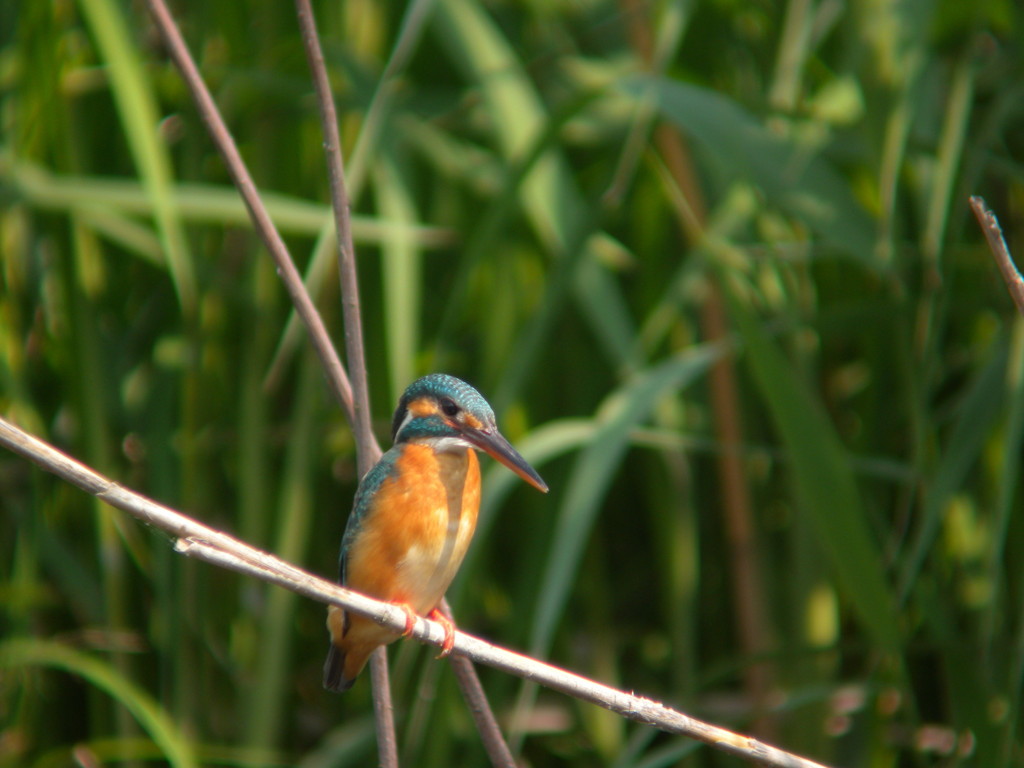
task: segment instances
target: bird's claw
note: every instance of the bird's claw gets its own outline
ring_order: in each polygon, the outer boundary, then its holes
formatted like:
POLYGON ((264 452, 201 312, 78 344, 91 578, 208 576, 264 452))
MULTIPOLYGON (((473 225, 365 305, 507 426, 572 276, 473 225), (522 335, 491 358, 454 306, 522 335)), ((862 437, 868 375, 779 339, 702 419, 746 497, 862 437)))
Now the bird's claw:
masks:
MULTIPOLYGON (((455 638, 455 628, 450 619, 435 608, 425 617, 440 624, 444 631, 444 638, 441 648, 441 652, 436 658, 441 659, 447 657, 453 649, 455 638)), ((405 615, 405 626, 400 637, 411 636, 415 628, 417 615, 408 604, 396 602, 392 604, 402 610, 405 615)))
POLYGON ((450 619, 435 608, 429 613, 428 618, 441 624, 445 634, 444 640, 441 646, 441 653, 435 658, 440 659, 446 658, 451 652, 454 646, 455 636, 455 628, 450 619))
POLYGON ((406 637, 412 634, 414 630, 417 616, 410 606, 408 604, 400 603, 395 603, 394 605, 402 610, 405 615, 405 627, 401 634, 401 637, 406 637))

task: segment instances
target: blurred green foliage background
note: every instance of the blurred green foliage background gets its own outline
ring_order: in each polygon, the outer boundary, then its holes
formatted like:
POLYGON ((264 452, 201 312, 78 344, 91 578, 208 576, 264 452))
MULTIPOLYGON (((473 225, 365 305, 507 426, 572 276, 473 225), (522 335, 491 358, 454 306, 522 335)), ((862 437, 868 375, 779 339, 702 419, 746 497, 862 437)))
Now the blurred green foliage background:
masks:
MULTIPOLYGON (((348 0, 316 7, 338 100, 358 252, 373 404, 383 442, 396 397, 414 376, 441 369, 471 381, 492 400, 504 430, 553 487, 544 498, 493 464, 487 467, 484 521, 450 597, 461 628, 825 762, 847 765, 1024 765, 1024 522, 1021 518, 1024 330, 966 203, 981 193, 1002 219, 1011 248, 1024 254, 1024 8, 1015 0, 765 0, 514 2, 348 0)), ((264 251, 141 2, 0 0, 0 409, 5 416, 128 486, 329 577, 356 481, 352 440, 264 251)), ((132 764, 364 766, 376 763, 368 679, 342 698, 319 688, 326 638, 323 607, 175 555, 167 539, 5 453, 0 467, 0 766, 132 764)), ((317 111, 290 3, 180 1, 172 9, 339 346, 342 335, 317 111)), ((482 669, 493 704, 528 766, 736 765, 735 760, 482 669)), ((484 766, 486 758, 446 665, 408 641, 390 650, 404 764, 484 766)))

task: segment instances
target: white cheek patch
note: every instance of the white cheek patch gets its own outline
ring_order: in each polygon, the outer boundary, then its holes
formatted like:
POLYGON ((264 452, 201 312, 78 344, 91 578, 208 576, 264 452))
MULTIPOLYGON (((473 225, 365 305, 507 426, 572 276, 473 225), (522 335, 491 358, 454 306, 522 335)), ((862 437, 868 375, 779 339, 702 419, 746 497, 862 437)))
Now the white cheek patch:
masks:
POLYGON ((462 438, 456 437, 445 437, 441 438, 434 438, 424 441, 427 444, 437 452, 452 452, 475 448, 472 444, 462 438))

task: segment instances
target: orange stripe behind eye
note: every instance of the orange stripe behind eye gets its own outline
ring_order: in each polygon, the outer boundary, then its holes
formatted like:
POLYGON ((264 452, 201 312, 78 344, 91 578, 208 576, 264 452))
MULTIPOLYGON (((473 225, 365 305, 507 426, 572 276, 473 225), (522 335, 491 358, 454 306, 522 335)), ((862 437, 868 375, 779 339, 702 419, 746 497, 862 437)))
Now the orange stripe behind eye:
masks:
POLYGON ((416 418, 426 417, 436 414, 438 410, 436 402, 428 398, 423 397, 410 402, 407 407, 409 412, 416 418))

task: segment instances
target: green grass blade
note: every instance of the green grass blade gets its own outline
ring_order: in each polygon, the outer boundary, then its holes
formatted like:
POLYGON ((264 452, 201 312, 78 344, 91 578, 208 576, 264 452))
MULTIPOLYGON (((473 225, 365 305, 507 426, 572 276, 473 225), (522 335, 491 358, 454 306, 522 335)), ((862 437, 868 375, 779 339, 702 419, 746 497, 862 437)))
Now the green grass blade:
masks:
MULTIPOLYGON (((1009 542, 1009 533, 1014 507, 1014 500, 1018 493, 1020 485, 1019 460, 1024 451, 1024 317, 1017 317, 1014 322, 1010 338, 1010 348, 1005 385, 1009 409, 1001 449, 1002 458, 997 488, 997 501, 995 507, 995 520, 987 566, 989 570, 988 581, 994 585, 1003 585, 1005 581, 1004 570, 1009 542)), ((1001 601, 993 598, 989 604, 983 624, 987 644, 992 642, 996 626, 1000 621, 1001 601)), ((1017 624, 1024 634, 1024 612, 1017 624)))
POLYGON ((981 458, 985 447, 985 440, 1004 400, 1007 351, 1005 345, 1001 345, 977 375, 964 396, 958 415, 951 429, 940 459, 929 477, 919 522, 908 552, 904 558, 899 580, 900 601, 905 601, 911 593, 939 532, 945 510, 951 498, 962 486, 969 473, 981 458))
POLYGON ((827 244, 839 251, 866 262, 872 261, 874 223, 853 196, 848 183, 822 156, 818 147, 772 133, 735 101, 718 92, 695 85, 663 78, 638 78, 626 82, 622 87, 626 93, 637 99, 656 98, 662 113, 704 148, 707 162, 717 173, 724 190, 732 180, 745 179, 763 190, 767 202, 802 220, 827 244))
POLYGON ((560 510, 551 550, 548 556, 534 612, 529 644, 530 653, 544 657, 549 648, 577 573, 584 546, 590 535, 603 499, 630 444, 630 431, 647 418, 661 397, 686 386, 704 374, 713 362, 723 351, 721 347, 707 345, 693 348, 637 375, 605 400, 598 415, 599 426, 591 442, 575 461, 560 510))
POLYGON ((155 699, 111 666, 82 652, 48 640, 34 639, 10 640, 0 644, 0 669, 12 670, 35 666, 42 666, 61 670, 83 677, 92 685, 104 691, 126 708, 159 747, 169 763, 180 768, 193 768, 199 765, 189 739, 180 732, 155 699))
POLYGON ((881 648, 894 653, 901 648, 901 633, 894 603, 883 566, 882 554, 870 531, 847 453, 818 401, 797 378, 781 353, 740 300, 730 294, 728 303, 745 345, 745 356, 761 395, 791 461, 791 474, 799 505, 829 561, 844 595, 862 624, 881 648))
MULTIPOLYGON (((290 562, 303 562, 313 533, 313 472, 319 411, 317 395, 321 386, 321 370, 315 357, 307 350, 301 366, 293 412, 281 492, 277 531, 273 551, 290 562)), ((261 748, 275 747, 285 726, 286 691, 289 684, 288 674, 292 661, 291 649, 295 639, 295 614, 299 596, 294 593, 274 587, 263 587, 268 591, 266 609, 263 619, 258 668, 254 687, 246 693, 242 708, 246 712, 246 743, 261 748)))
POLYGON ((395 158, 389 155, 381 159, 374 176, 379 208, 384 218, 398 225, 382 243, 383 305, 386 319, 387 353, 391 400, 395 403, 403 390, 415 377, 415 362, 419 345, 418 327, 421 320, 421 298, 422 284, 421 265, 422 253, 408 233, 417 219, 414 204, 395 158))
POLYGON ((158 133, 159 111, 144 68, 132 42, 134 38, 116 4, 111 0, 80 0, 80 5, 108 68, 112 91, 141 180, 153 207, 154 215, 180 302, 186 315, 190 315, 195 308, 197 294, 192 257, 172 193, 173 176, 168 150, 158 133))
MULTIPOLYGON (((89 210, 100 208, 119 215, 153 216, 155 211, 152 202, 145 194, 145 186, 136 181, 97 176, 64 175, 52 173, 39 166, 25 162, 8 162, 0 152, 0 178, 7 182, 27 201, 43 209, 62 211, 89 210)), ((249 215, 236 190, 229 186, 192 182, 178 182, 170 188, 178 215, 186 222, 251 227, 249 215)), ((273 191, 260 193, 271 217, 283 234, 318 236, 331 217, 330 206, 273 191)), ((393 229, 403 225, 356 213, 352 220, 353 236, 357 243, 378 244, 392 234, 393 229)), ((405 233, 423 248, 448 247, 454 236, 445 228, 418 224, 405 233)))
MULTIPOLYGON (((575 461, 559 511, 552 544, 544 565, 528 643, 529 653, 540 658, 546 658, 573 586, 577 578, 584 547, 589 538, 605 495, 629 447, 631 430, 648 417, 660 398, 687 385, 704 374, 724 350, 721 346, 702 345, 686 351, 636 375, 605 399, 597 417, 597 427, 590 443, 575 461)), ((521 687, 515 708, 517 720, 529 708, 537 688, 527 682, 521 687)))
POLYGON ((927 216, 922 242, 925 258, 934 261, 940 257, 949 216, 953 191, 963 155, 965 137, 970 121, 973 98, 975 73, 974 54, 969 51, 954 70, 938 154, 936 160, 928 203, 927 216))
MULTIPOLYGON (((540 153, 524 178, 520 190, 521 204, 538 237, 551 252, 560 258, 574 249, 573 239, 593 218, 564 157, 555 148, 556 136, 549 129, 553 120, 517 55, 515 49, 481 7, 463 0, 446 0, 438 5, 438 16, 452 45, 452 55, 459 61, 471 80, 479 84, 482 96, 488 107, 496 140, 505 159, 514 162, 538 150, 538 141, 551 141, 552 150, 540 153)), ((620 286, 612 280, 595 255, 592 242, 587 241, 580 271, 573 276, 574 298, 581 304, 594 327, 594 333, 613 357, 613 365, 623 365, 628 358, 634 331, 620 286)))
MULTIPOLYGON (((481 95, 488 107, 496 139, 506 159, 514 160, 528 153, 537 136, 545 132, 546 110, 515 50, 482 6, 465 0, 444 0, 438 3, 436 13, 450 47, 449 53, 459 61, 471 80, 479 84, 481 95)), ((539 237, 553 251, 568 241, 567 227, 576 220, 581 208, 579 196, 566 163, 557 154, 549 153, 541 157, 524 180, 522 190, 522 202, 539 237)))

